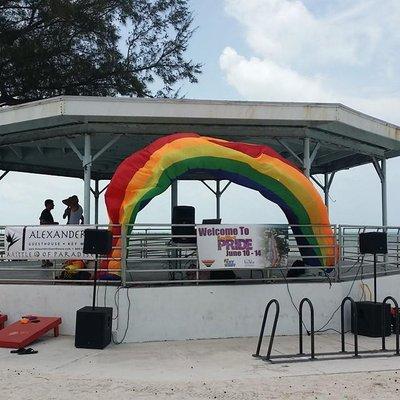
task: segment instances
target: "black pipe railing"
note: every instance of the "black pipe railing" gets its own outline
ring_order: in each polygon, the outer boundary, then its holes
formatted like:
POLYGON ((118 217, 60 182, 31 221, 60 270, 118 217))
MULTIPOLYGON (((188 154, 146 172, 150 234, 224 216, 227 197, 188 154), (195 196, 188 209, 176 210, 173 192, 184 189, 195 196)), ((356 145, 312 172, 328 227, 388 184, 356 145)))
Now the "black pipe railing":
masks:
POLYGON ((382 350, 386 350, 385 332, 386 320, 385 311, 384 313, 385 308, 384 306, 387 302, 387 301, 391 300, 395 306, 395 323, 396 345, 396 355, 400 355, 399 348, 399 313, 398 304, 396 300, 391 296, 387 296, 383 301, 382 306, 382 350))
POLYGON ((266 357, 263 358, 269 361, 271 355, 273 342, 275 335, 277 323, 280 311, 280 308, 278 300, 272 298, 268 303, 265 309, 264 315, 260 332, 256 353, 252 357, 260 357, 260 351, 263 339, 265 327, 269 310, 271 305, 275 303, 275 314, 274 321, 271 333, 268 349, 266 357))
POLYGON ((310 309, 311 327, 310 333, 311 337, 311 359, 315 359, 315 355, 314 324, 314 309, 311 301, 307 298, 303 298, 300 303, 299 310, 299 353, 300 355, 304 354, 303 351, 303 306, 305 302, 307 302, 309 306, 310 309))
POLYGON ((351 325, 353 329, 354 333, 354 357, 358 357, 359 354, 358 349, 358 335, 357 312, 357 308, 356 304, 352 298, 348 296, 344 298, 341 304, 341 339, 342 353, 346 352, 345 347, 345 342, 344 319, 344 306, 347 300, 351 302, 351 325))

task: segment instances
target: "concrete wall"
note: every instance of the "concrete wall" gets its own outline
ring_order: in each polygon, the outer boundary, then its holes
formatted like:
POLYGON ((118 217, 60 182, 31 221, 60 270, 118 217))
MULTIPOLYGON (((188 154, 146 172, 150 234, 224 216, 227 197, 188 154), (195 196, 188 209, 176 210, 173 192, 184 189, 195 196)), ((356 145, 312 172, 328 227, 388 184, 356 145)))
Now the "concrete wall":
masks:
MULTIPOLYGON (((179 287, 163 287, 120 289, 116 298, 119 303, 119 315, 114 321, 113 329, 118 339, 122 338, 127 324, 128 296, 131 302, 129 326, 125 341, 130 342, 252 336, 258 336, 265 305, 271 298, 279 299, 281 311, 277 330, 279 334, 296 334, 298 329, 298 315, 292 304, 285 284, 270 284, 268 285, 223 285, 179 287)), ((0 312, 8 314, 10 323, 15 321, 25 314, 62 316, 61 334, 73 335, 75 328, 75 313, 78 308, 91 304, 92 288, 87 286, 45 285, 0 285, 0 312)), ((315 312, 315 330, 321 328, 340 304, 341 300, 349 293, 351 282, 339 283, 303 283, 289 284, 290 292, 297 307, 302 297, 309 297, 314 304, 315 312)), ((378 299, 382 299, 389 294, 400 300, 400 276, 392 276, 379 278, 378 299)), ((114 306, 114 317, 117 310, 114 303, 115 287, 100 287, 98 294, 98 305, 114 306)), ((356 301, 361 298, 360 281, 356 281, 350 294, 356 301)), ((340 310, 326 328, 340 329, 340 310)), ((308 309, 304 308, 305 323, 309 326, 308 309)), ((364 280, 373 289, 372 280, 364 280)))

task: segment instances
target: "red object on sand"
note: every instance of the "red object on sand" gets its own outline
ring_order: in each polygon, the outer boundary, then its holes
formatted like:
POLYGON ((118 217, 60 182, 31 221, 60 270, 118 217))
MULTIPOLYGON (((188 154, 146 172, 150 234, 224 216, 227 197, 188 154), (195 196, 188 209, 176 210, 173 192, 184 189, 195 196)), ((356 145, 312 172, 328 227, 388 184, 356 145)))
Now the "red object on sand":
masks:
POLYGON ((7 315, 3 314, 0 314, 0 330, 4 328, 4 324, 6 320, 7 322, 8 317, 7 319, 7 315))
POLYGON ((38 316, 37 318, 38 322, 30 322, 24 324, 18 321, 8 326, 0 331, 0 347, 9 348, 14 348, 18 349, 24 347, 38 339, 52 329, 54 329, 54 335, 56 338, 59 334, 59 326, 62 322, 60 317, 44 317, 38 316))

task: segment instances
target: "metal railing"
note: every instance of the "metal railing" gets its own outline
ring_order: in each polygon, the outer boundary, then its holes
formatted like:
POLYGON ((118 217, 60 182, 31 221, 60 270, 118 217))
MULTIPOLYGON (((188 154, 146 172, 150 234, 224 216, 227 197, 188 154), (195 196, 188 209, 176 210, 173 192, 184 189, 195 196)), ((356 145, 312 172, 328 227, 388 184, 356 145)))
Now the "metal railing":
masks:
MULTIPOLYGON (((278 264, 271 268, 234 268, 224 267, 210 270, 204 269, 199 266, 195 235, 178 235, 172 233, 174 226, 169 224, 133 224, 135 225, 113 226, 114 236, 114 252, 108 257, 101 257, 99 271, 102 275, 100 283, 112 284, 116 282, 125 286, 140 285, 184 285, 258 283, 320 281, 336 281, 371 277, 373 272, 373 256, 359 254, 358 233, 370 231, 385 231, 388 235, 388 254, 377 258, 378 275, 399 273, 400 257, 400 227, 363 226, 345 225, 331 225, 331 234, 322 233, 322 226, 267 225, 283 232, 284 240, 281 244, 287 250, 287 256, 281 257, 278 264), (308 266, 307 261, 317 258, 327 261, 328 267, 318 267, 308 266), (111 261, 119 267, 109 270, 107 264, 111 261), (299 235, 299 228, 308 233, 299 235), (316 236, 319 241, 313 241, 316 236), (298 265, 302 262, 307 265, 298 265)), ((5 259, 5 248, 4 225, 0 229, 0 283, 41 283, 62 284, 75 283, 88 284, 92 282, 92 275, 94 268, 94 261, 86 262, 85 268, 75 271, 81 275, 67 275, 65 267, 67 260, 54 260, 51 267, 41 268, 41 261, 5 259)), ((92 225, 87 227, 109 228, 109 225, 92 225)))

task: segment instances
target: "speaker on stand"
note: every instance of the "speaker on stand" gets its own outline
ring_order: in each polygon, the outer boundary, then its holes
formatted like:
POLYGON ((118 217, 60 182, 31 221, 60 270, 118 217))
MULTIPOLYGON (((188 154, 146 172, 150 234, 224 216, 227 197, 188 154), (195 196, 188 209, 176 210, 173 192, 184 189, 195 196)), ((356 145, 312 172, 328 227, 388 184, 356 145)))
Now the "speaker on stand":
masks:
POLYGON ((172 241, 175 243, 190 243, 192 244, 196 243, 195 215, 195 208, 191 206, 174 206, 172 213, 172 234, 173 236, 172 241), (182 237, 173 237, 177 234, 182 237), (188 235, 186 237, 183 235, 188 235))
MULTIPOLYGON (((359 250, 361 254, 373 254, 374 258, 374 301, 368 301, 356 302, 357 312, 357 320, 358 334, 371 337, 381 337, 383 332, 388 337, 391 333, 391 322, 390 305, 377 302, 377 254, 387 254, 387 232, 367 232, 359 234, 359 250), (383 326, 383 313, 385 313, 385 326, 383 326)), ((351 331, 354 333, 353 326, 351 331)))
POLYGON ((377 303, 377 273, 376 269, 377 259, 377 254, 387 254, 387 232, 365 232, 359 234, 359 249, 361 254, 373 254, 374 258, 374 302, 377 303))
POLYGON ((109 230, 89 229, 84 230, 84 240, 83 253, 95 255, 95 260, 94 279, 92 301, 92 306, 87 306, 78 310, 76 316, 75 343, 75 347, 79 348, 98 349, 103 349, 110 343, 112 330, 112 307, 96 307, 97 270, 98 268, 98 256, 108 254, 112 248, 112 234, 109 230))

